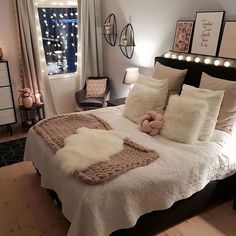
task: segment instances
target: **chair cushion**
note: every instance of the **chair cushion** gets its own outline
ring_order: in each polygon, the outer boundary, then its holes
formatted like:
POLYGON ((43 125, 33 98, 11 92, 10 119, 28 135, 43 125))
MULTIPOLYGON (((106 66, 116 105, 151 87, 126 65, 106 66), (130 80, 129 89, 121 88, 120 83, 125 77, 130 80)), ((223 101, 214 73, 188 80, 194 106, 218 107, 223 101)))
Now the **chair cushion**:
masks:
POLYGON ((86 81, 86 98, 95 98, 93 97, 99 98, 103 98, 106 90, 107 79, 89 79, 87 80, 86 81))
POLYGON ((86 98, 86 99, 81 102, 80 101, 80 106, 83 107, 102 107, 104 102, 104 99, 102 98, 86 98))

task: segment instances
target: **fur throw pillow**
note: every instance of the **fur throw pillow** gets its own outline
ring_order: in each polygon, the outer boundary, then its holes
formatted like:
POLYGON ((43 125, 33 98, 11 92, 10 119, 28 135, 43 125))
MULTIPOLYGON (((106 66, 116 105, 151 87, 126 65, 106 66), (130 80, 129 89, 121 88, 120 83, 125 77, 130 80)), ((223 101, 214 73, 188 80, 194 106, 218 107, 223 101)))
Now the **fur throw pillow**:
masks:
POLYGON ((164 116, 164 125, 162 129, 160 134, 169 139, 179 142, 190 144, 194 144, 198 139, 201 128, 206 116, 207 110, 207 103, 203 101, 192 98, 184 97, 176 95, 172 95, 169 100, 164 116))
POLYGON ((130 92, 126 100, 126 103, 123 112, 123 116, 138 124, 140 120, 143 115, 147 112, 151 110, 154 111, 161 111, 165 106, 166 101, 167 97, 168 87, 168 81, 167 79, 161 80, 157 80, 150 77, 145 77, 147 76, 140 75, 138 81, 130 92))

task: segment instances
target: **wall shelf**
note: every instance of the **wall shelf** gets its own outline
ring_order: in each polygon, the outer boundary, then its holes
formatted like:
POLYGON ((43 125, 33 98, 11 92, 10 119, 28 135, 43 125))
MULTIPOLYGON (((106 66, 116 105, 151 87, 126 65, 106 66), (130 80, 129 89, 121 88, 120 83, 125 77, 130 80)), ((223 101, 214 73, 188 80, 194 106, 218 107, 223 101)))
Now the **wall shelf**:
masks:
POLYGON ((135 42, 134 39, 134 32, 133 28, 131 24, 127 24, 123 29, 121 32, 119 39, 119 45, 120 49, 124 56, 128 58, 129 59, 131 59, 134 53, 135 42))
POLYGON ((103 35, 107 43, 112 46, 115 46, 116 44, 118 34, 117 33, 117 26, 116 19, 114 14, 110 14, 106 19, 104 23, 103 32, 104 32, 103 35))

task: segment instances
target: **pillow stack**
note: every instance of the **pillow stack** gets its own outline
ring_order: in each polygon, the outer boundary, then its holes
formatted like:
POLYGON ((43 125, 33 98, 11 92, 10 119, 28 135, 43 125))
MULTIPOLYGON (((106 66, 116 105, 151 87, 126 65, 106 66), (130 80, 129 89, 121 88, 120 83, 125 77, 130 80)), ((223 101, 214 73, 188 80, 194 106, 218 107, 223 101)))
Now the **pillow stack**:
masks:
POLYGON ((179 94, 180 91, 187 72, 187 70, 180 70, 169 67, 163 65, 158 62, 156 62, 152 77, 147 77, 140 74, 139 79, 132 90, 129 94, 126 100, 126 104, 124 110, 123 115, 132 121, 138 123, 140 119, 146 112, 151 110, 156 111, 160 111, 164 109, 169 96, 172 94, 179 94))
POLYGON ((164 126, 161 132, 162 135, 172 140, 189 144, 194 144, 197 140, 205 141, 209 141, 213 134, 217 120, 220 108, 221 103, 224 95, 224 91, 213 91, 205 89, 201 89, 193 87, 194 86, 184 85, 182 91, 181 96, 171 96, 166 111, 164 115, 164 126))
POLYGON ((216 128, 231 133, 233 125, 236 121, 236 82, 228 81, 215 78, 203 73, 201 80, 200 89, 189 85, 184 85, 180 97, 179 95, 187 70, 179 70, 165 66, 157 62, 153 73, 152 77, 147 77, 140 74, 138 81, 127 97, 123 115, 132 121, 138 123, 141 117, 149 111, 160 111, 166 107, 164 118, 164 125, 160 134, 174 141, 190 144, 194 144, 199 140, 209 142, 216 128), (167 108, 166 103, 170 94, 178 94, 170 96, 167 108))

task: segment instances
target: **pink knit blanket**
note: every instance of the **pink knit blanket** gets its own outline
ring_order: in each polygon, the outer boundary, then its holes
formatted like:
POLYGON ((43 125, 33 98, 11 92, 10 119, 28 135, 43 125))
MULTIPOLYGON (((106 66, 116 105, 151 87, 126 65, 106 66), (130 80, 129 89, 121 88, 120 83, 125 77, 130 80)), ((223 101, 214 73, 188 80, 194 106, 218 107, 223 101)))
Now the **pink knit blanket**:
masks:
MULTIPOLYGON (((77 169, 71 174, 80 178, 84 182, 88 184, 101 184, 111 180, 120 175, 132 169, 147 165, 156 160, 160 156, 155 151, 147 149, 137 144, 126 138, 124 142, 122 151, 110 157, 110 160, 97 163, 90 166, 84 170, 77 169)), ((75 133, 76 129, 83 127, 86 127, 92 129, 98 129, 109 130, 111 129, 110 125, 103 120, 91 114, 74 114, 70 115, 64 115, 53 117, 38 123, 34 127, 35 131, 42 136, 44 140, 48 143, 54 153, 58 151, 59 149, 64 147, 64 142, 65 138, 75 133)))

